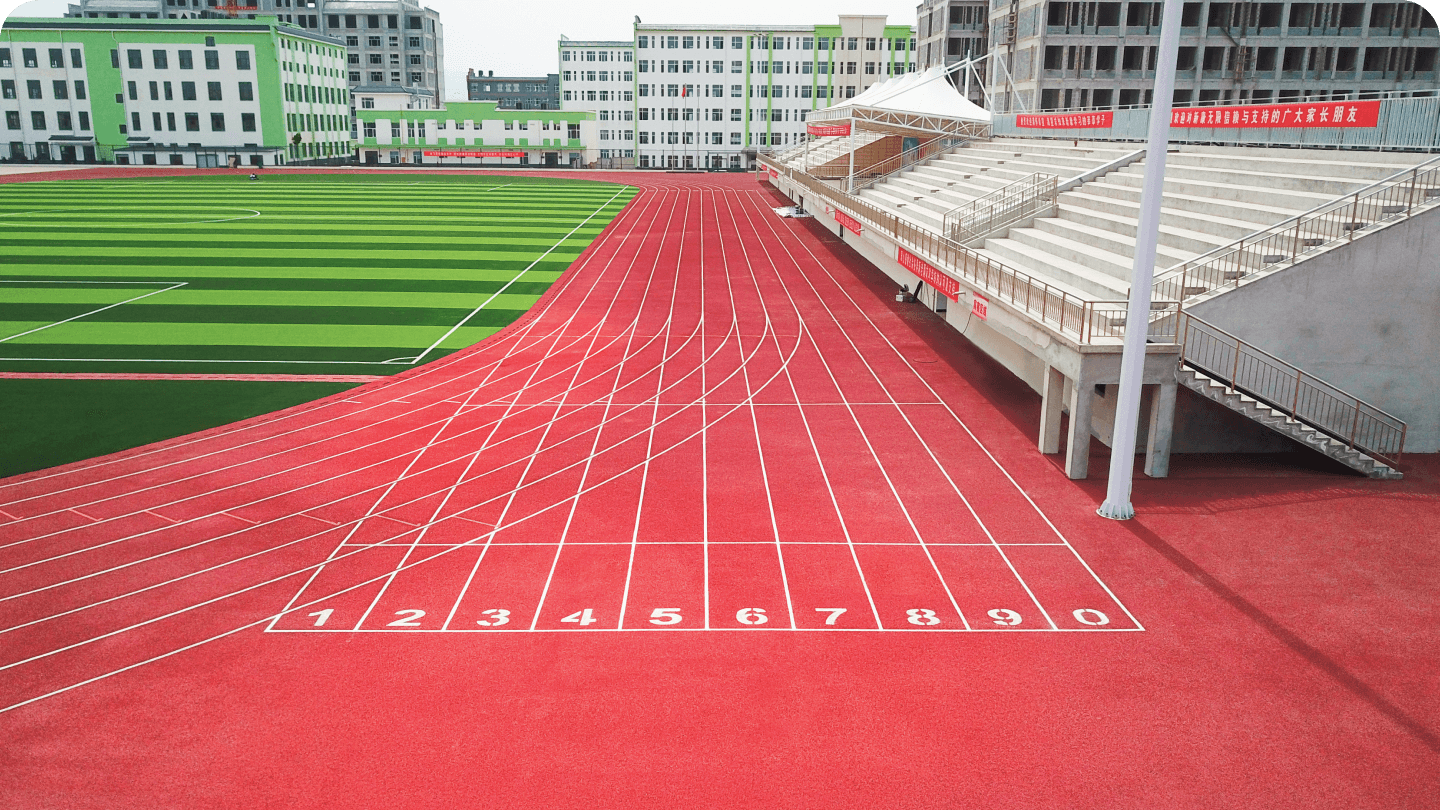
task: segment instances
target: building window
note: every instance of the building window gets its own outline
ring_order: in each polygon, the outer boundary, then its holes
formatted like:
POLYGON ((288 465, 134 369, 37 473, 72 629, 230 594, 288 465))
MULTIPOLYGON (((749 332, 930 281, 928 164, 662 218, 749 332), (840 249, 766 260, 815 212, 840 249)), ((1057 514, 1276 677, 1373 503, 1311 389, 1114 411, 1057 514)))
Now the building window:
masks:
POLYGON ((143 69, 142 51, 135 49, 127 50, 128 67, 132 69, 143 69))
POLYGON ((22 50, 23 63, 26 68, 36 68, 38 65, 36 50, 32 48, 26 48, 22 50))
POLYGON ((17 90, 14 80, 6 79, 0 81, 0 95, 5 99, 17 99, 17 90))
MULTIPOLYGON (((161 131, 163 125, 162 120, 162 116, 160 112, 152 112, 152 129, 156 131, 161 131)), ((69 127, 61 127, 65 129, 69 127)))
POLYGON ((178 55, 179 69, 184 70, 189 70, 193 69, 193 59, 192 52, 188 50, 179 50, 178 55))
POLYGON ((383 83, 384 79, 384 75, 382 71, 370 71, 370 81, 374 83, 383 83))
POLYGON ((37 130, 46 130, 46 120, 44 112, 38 111, 31 112, 32 122, 32 129, 37 130))
MULTIPOLYGON (((79 69, 83 68, 82 57, 82 50, 77 48, 72 48, 70 52, 71 56, 72 67, 79 69)), ((6 60, 8 63, 8 58, 6 60)))
POLYGON ((247 71, 251 69, 251 65, 250 52, 242 50, 235 52, 236 64, 237 70, 247 71))
POLYGON ((88 112, 82 111, 78 113, 78 117, 79 129, 82 131, 89 131, 91 128, 88 112))
POLYGON ((223 113, 211 113, 211 130, 215 132, 221 132, 225 131, 225 118, 223 113))
POLYGON ((205 66, 207 70, 217 70, 220 68, 218 51, 214 50, 204 50, 205 66))
POLYGON ((30 99, 38 100, 43 98, 41 84, 39 80, 27 80, 27 94, 30 99))
POLYGON ((176 120, 175 113, 167 111, 166 116, 167 129, 172 132, 176 131, 176 120))
POLYGON ((223 99, 222 95, 221 82, 207 82, 208 100, 213 101, 222 101, 223 99))
POLYGON ((254 113, 241 113, 241 123, 242 131, 248 132, 252 132, 256 131, 256 121, 254 113))
POLYGON ((196 86, 195 82, 181 82, 182 100, 187 101, 193 101, 197 100, 196 90, 196 86))
POLYGON ((185 129, 189 132, 200 132, 200 121, 198 113, 185 113, 185 129))
POLYGON ((376 124, 373 122, 364 122, 364 137, 368 139, 373 139, 377 137, 376 132, 376 124))
POLYGON ((253 85, 249 82, 239 82, 239 99, 242 101, 253 101, 253 85))
POLYGON ((168 69, 168 55, 167 51, 157 49, 152 52, 152 60, 154 68, 158 70, 168 69))
POLYGON ((19 111, 6 111, 6 120, 7 128, 13 130, 17 130, 21 129, 21 117, 19 111))

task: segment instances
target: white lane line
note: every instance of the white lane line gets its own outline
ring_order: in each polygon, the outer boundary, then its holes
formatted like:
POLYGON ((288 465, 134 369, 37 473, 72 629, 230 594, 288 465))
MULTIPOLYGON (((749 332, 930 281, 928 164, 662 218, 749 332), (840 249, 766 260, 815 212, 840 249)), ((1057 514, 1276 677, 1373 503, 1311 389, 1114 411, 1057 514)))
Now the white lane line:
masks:
POLYGON ((448 330, 438 339, 411 361, 414 364, 420 364, 424 357, 439 346, 456 331, 462 327, 485 307, 521 278, 527 272, 557 248, 567 239, 597 215, 612 202, 627 190, 623 187, 555 243, 503 286, 448 330))
POLYGON ((146 298, 186 286, 189 282, 178 282, 160 289, 137 296, 65 319, 19 333, 0 338, 0 343, 2 343, 68 323, 146 298))

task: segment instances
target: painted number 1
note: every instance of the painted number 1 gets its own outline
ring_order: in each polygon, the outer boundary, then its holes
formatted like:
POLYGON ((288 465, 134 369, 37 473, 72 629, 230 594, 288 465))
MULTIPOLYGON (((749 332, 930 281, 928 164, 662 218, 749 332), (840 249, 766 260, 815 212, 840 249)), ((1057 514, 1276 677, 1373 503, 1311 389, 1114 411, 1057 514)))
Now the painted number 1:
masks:
POLYGON ((307 615, 310 617, 316 617, 314 627, 320 627, 324 626, 329 617, 333 614, 334 609, 324 609, 307 615))

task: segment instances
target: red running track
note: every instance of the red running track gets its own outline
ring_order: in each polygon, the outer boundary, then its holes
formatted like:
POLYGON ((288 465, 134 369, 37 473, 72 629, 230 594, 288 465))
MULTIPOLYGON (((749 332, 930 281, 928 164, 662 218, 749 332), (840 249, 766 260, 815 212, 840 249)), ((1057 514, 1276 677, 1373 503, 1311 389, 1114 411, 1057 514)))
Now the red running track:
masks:
POLYGON ((1424 806, 1434 803, 1436 776, 1433 550, 1397 529, 1436 514, 1435 477, 1423 465, 1398 487, 1328 474, 1194 465, 1187 480, 1139 484, 1140 520, 1119 525, 1093 518, 1097 485, 1068 482, 1032 445, 1035 399, 927 313, 886 301, 891 285, 818 226, 774 217, 775 199, 747 177, 637 175, 642 192, 525 319, 468 351, 327 400, 170 442, 0 482, 0 731, 8 742, 0 789, 17 806, 937 806, 1207 806, 1424 806))

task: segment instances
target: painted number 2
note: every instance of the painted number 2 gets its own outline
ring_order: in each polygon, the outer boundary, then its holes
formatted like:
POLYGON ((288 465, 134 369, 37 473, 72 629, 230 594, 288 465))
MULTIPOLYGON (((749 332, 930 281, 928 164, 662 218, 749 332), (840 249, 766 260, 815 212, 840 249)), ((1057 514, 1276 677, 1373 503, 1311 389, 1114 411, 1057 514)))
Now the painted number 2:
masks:
POLYGON ((425 611, 416 609, 408 609, 396 611, 395 615, 403 617, 387 624, 386 626, 393 627, 421 627, 419 619, 425 616, 425 611))

